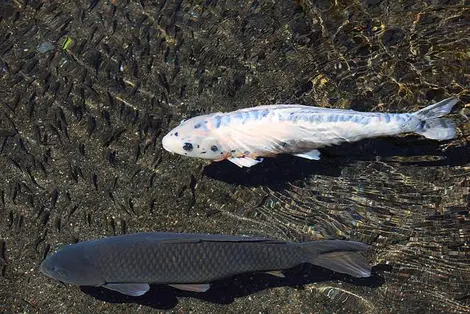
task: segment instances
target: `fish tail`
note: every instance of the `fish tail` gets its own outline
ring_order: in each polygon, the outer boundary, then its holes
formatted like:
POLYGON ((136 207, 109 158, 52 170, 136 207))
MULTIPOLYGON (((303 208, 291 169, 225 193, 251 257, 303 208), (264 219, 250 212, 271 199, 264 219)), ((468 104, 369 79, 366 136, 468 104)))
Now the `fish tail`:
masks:
POLYGON ((458 101, 458 97, 451 97, 424 108, 412 114, 414 116, 418 118, 421 122, 418 126, 415 132, 424 136, 427 138, 437 140, 448 140, 454 138, 456 135, 456 123, 450 119, 439 118, 449 113, 458 101))
POLYGON ((354 277, 369 277, 371 274, 371 267, 367 260, 360 254, 358 252, 367 250, 369 246, 363 243, 351 241, 335 240, 324 240, 320 241, 307 242, 299 244, 304 251, 306 258, 306 262, 329 269, 333 271, 350 275, 354 277))

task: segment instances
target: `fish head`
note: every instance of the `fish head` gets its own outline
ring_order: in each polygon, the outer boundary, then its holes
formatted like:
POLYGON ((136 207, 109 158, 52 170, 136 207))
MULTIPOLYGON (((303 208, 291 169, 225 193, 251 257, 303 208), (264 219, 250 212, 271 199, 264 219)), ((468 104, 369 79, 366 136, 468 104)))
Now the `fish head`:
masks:
POLYGON ((184 120, 176 127, 163 137, 162 142, 163 148, 169 152, 185 156, 192 157, 214 160, 221 159, 228 153, 214 131, 211 127, 210 119, 206 115, 184 120))
POLYGON ((85 256, 83 248, 76 244, 64 247, 55 253, 46 257, 40 266, 40 271, 46 276, 63 283, 88 286, 99 286, 104 284, 105 282, 97 268, 90 263, 85 256))

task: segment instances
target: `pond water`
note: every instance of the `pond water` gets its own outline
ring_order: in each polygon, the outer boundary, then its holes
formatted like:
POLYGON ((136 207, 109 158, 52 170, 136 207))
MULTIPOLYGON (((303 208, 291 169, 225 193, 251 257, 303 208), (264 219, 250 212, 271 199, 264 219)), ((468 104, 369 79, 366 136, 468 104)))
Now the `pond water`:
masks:
POLYGON ((27 1, 3 1, 0 5, 0 143, 0 167, 3 173, 0 180, 0 312, 96 312, 107 313, 150 312, 156 309, 185 313, 470 313, 470 125, 467 118, 470 99, 470 3, 466 1, 219 1, 91 1, 82 3, 27 1), (166 287, 155 287, 142 298, 129 298, 102 289, 59 285, 38 272, 42 258, 62 245, 95 238, 143 231, 165 231, 253 235, 295 241, 335 238, 362 241, 373 246, 366 258, 375 266, 372 278, 358 280, 309 265, 290 271, 286 279, 250 274, 218 282, 205 294, 182 292, 166 287), (411 112, 454 94, 461 99, 450 117, 458 123, 458 138, 448 142, 435 142, 414 135, 366 140, 324 149, 320 162, 288 156, 269 158, 251 169, 241 169, 228 162, 213 163, 169 154, 161 146, 161 137, 183 119, 205 113, 276 103, 292 103, 380 112, 411 112))

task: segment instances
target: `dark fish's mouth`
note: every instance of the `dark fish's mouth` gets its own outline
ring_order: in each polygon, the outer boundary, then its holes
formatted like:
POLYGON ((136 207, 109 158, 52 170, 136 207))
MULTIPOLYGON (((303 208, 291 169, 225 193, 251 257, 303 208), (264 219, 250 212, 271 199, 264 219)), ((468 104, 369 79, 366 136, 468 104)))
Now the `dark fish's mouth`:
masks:
POLYGON ((44 262, 40 265, 39 269, 42 274, 57 281, 53 275, 53 274, 52 270, 45 265, 44 262))
POLYGON ((40 268, 39 266, 39 270, 42 274, 47 275, 48 275, 48 272, 45 266, 44 267, 44 263, 41 263, 40 268))

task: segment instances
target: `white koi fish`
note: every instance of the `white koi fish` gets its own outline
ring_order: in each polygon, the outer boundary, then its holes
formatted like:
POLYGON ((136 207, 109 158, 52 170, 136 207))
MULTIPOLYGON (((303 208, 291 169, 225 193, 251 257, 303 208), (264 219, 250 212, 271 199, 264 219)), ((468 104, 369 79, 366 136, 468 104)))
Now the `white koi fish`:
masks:
POLYGON ((456 133, 455 123, 449 119, 439 118, 449 113, 458 100, 456 97, 451 97, 413 113, 394 113, 360 112, 351 110, 333 109, 300 105, 272 105, 253 107, 225 113, 220 112, 199 116, 183 121, 163 138, 162 145, 167 151, 181 155, 219 161, 227 159, 240 167, 250 167, 261 162, 263 157, 270 157, 279 154, 289 154, 313 160, 320 160, 319 148, 346 142, 352 142, 367 138, 396 135, 408 132, 420 134, 429 139, 446 140, 454 138, 456 133))

